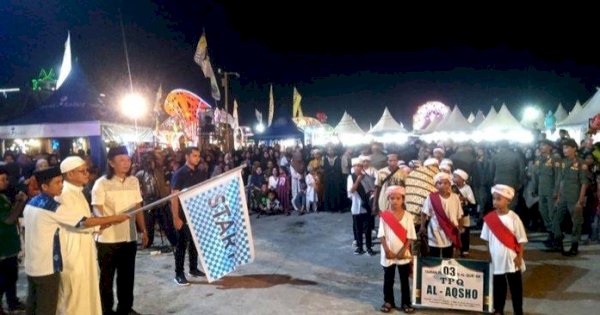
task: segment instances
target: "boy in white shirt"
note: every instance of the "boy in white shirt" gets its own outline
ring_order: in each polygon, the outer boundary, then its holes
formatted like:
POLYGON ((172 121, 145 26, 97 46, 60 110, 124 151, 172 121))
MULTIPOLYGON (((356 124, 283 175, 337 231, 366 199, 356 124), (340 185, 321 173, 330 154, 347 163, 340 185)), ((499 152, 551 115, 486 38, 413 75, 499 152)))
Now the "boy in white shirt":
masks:
POLYGON ((470 218, 470 213, 476 209, 476 203, 474 194, 470 186, 466 183, 470 176, 462 169, 456 169, 453 173, 453 191, 459 195, 464 214, 461 223, 464 229, 463 233, 461 235, 461 257, 466 257, 469 255, 470 243, 470 227, 471 223, 470 218))
POLYGON ((399 273, 401 286, 402 300, 401 309, 406 313, 412 313, 416 310, 411 306, 410 296, 409 277, 412 257, 411 252, 411 242, 416 239, 416 234, 413 221, 412 216, 405 211, 404 200, 405 191, 403 187, 399 186, 391 186, 386 189, 386 193, 389 203, 389 209, 380 213, 380 219, 378 233, 381 243, 381 258, 380 262, 384 270, 384 283, 383 287, 384 295, 384 303, 379 310, 386 313, 395 308, 395 302, 393 290, 395 274, 396 267, 399 273))
POLYGON ((453 254, 453 246, 460 250, 461 246, 460 234, 463 230, 460 221, 463 215, 463 210, 458 195, 451 191, 451 175, 441 172, 434 176, 434 180, 437 190, 429 195, 424 202, 421 214, 421 224, 419 234, 427 233, 428 244, 430 248, 430 256, 435 257, 448 258, 452 258, 453 254))
POLYGON ((506 185, 496 185, 491 189, 493 197, 493 203, 495 210, 487 214, 484 218, 484 223, 480 238, 488 242, 494 278, 493 280, 494 314, 503 314, 507 290, 507 281, 510 288, 513 307, 513 314, 518 315, 523 314, 523 293, 521 272, 525 271, 525 264, 523 259, 524 251, 524 244, 528 241, 523 224, 518 215, 507 208, 514 196, 514 189, 506 185))

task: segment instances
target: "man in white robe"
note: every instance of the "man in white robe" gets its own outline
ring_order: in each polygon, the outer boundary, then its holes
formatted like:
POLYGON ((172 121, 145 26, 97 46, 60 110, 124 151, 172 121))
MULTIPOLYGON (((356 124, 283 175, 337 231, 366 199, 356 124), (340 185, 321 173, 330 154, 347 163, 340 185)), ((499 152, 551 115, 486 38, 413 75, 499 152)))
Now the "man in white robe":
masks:
MULTIPOLYGON (((77 314, 102 315, 99 285, 99 278, 96 246, 94 240, 94 234, 99 228, 76 229, 66 228, 66 233, 60 233, 63 259, 63 270, 60 276, 60 284, 58 310, 59 314, 77 314)), ((85 161, 77 156, 72 156, 65 159, 60 166, 64 179, 63 189, 58 201, 69 211, 78 214, 83 217, 89 217, 91 213, 89 205, 82 191, 89 180, 89 173, 85 161)))

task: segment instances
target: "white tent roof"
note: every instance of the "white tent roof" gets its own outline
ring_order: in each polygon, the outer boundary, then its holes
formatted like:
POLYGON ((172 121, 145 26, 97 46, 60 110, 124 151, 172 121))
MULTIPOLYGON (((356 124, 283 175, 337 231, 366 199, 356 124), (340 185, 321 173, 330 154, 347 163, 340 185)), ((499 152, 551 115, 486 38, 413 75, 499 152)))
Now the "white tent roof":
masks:
POLYGON ((471 123, 475 120, 475 116, 472 111, 471 113, 470 111, 470 113, 467 119, 468 122, 471 123))
POLYGON ((571 125, 588 125, 588 120, 600 112, 600 88, 597 88, 596 93, 584 104, 582 109, 578 111, 575 107, 567 118, 556 125, 562 126, 571 125))
POLYGON ((568 117, 568 113, 567 112, 562 105, 562 103, 559 103, 557 108, 555 112, 554 111, 554 116, 556 120, 556 122, 560 122, 568 117))
POLYGON ((334 129, 334 132, 340 135, 357 135, 364 136, 364 132, 347 112, 344 113, 340 121, 334 129))
POLYGON ((497 115, 497 113, 494 107, 492 106, 490 110, 486 116, 485 117, 485 118, 477 127, 478 130, 486 127, 487 126, 492 124, 494 120, 497 115))
POLYGON ((440 123, 435 127, 435 132, 450 132, 469 131, 473 129, 473 127, 467 120, 463 115, 458 106, 455 106, 451 113, 440 123))
POLYGON ((407 130, 403 128, 403 126, 398 123, 391 115, 387 107, 386 107, 380 120, 369 130, 368 134, 379 133, 407 133, 407 130))
POLYGON ((508 109, 504 103, 494 118, 488 121, 490 114, 482 124, 477 127, 478 130, 485 130, 492 129, 501 131, 504 130, 509 130, 513 131, 516 130, 523 129, 523 127, 516 118, 512 115, 508 109))
MULTIPOLYGON (((476 116, 475 114, 475 118, 471 123, 472 125, 476 127, 484 121, 486 117, 481 110, 478 110, 476 116)), ((493 110, 493 107, 492 108, 493 110)), ((495 113, 495 110, 494 111, 495 113)))

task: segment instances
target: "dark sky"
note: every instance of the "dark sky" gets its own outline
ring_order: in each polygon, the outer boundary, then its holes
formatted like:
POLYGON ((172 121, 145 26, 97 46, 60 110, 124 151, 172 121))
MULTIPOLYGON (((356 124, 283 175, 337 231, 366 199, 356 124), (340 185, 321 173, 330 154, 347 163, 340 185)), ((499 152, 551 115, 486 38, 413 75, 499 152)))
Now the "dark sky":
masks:
POLYGON ((386 105, 395 117, 409 125, 417 106, 429 100, 439 100, 449 105, 458 104, 465 114, 505 102, 518 118, 525 103, 554 109, 560 101, 569 110, 578 98, 583 102, 593 95, 600 78, 600 54, 598 30, 592 7, 527 7, 488 3, 484 6, 444 7, 428 2, 422 7, 388 6, 377 1, 352 3, 348 2, 304 1, 267 4, 257 1, 174 1, 144 0, 116 1, 0 0, 0 87, 26 86, 41 68, 60 67, 67 30, 71 31, 73 53, 96 89, 109 95, 121 95, 129 86, 119 22, 119 7, 122 13, 128 45, 134 86, 151 98, 161 82, 164 89, 186 88, 211 101, 207 81, 192 59, 196 44, 204 26, 207 35, 209 52, 214 67, 241 73, 241 77, 232 81, 231 94, 239 101, 242 123, 254 123, 253 112, 256 107, 266 116, 269 84, 273 82, 277 107, 290 111, 293 85, 302 93, 304 114, 313 115, 318 111, 326 112, 334 126, 346 109, 363 127, 376 122, 386 105))

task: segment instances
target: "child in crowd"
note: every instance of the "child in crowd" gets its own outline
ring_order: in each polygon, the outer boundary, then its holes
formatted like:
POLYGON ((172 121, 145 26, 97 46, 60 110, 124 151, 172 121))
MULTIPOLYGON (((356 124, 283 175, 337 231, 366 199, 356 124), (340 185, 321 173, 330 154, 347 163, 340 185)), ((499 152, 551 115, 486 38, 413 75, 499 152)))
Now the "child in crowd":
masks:
POLYGON ((306 211, 306 194, 307 186, 305 182, 304 178, 300 178, 299 181, 299 189, 297 194, 292 203, 295 210, 299 212, 299 215, 304 215, 306 211))
MULTIPOLYGON (((282 212, 282 207, 280 202, 277 197, 277 195, 275 191, 270 190, 267 195, 267 197, 265 207, 265 213, 268 215, 278 214, 282 212)), ((286 215, 288 215, 287 212, 286 215)))
POLYGON ((254 196, 254 203, 253 201, 254 206, 253 211, 258 212, 258 216, 257 217, 266 210, 268 195, 269 190, 268 189, 268 184, 264 182, 261 186, 260 191, 257 191, 254 196))
POLYGON ((411 242, 416 239, 416 235, 412 215, 406 213, 404 203, 405 189, 400 186, 391 186, 386 189, 386 195, 388 199, 390 209, 380 213, 378 234, 381 244, 381 258, 380 262, 384 270, 384 283, 383 287, 384 299, 384 304, 379 309, 386 314, 395 308, 395 302, 393 289, 394 285, 396 267, 398 270, 400 279, 402 299, 401 309, 406 313, 412 313, 416 310, 411 306, 409 281, 410 267, 410 263, 412 259, 411 250, 411 242))
POLYGON ((307 187, 306 191, 306 195, 307 211, 309 212, 314 211, 312 212, 317 212, 318 198, 316 187, 318 177, 316 173, 316 170, 312 169, 306 176, 305 181, 307 187))
POLYGON ((466 183, 470 176, 462 169, 456 169, 453 173, 454 184, 453 191, 459 195, 464 215, 461 223, 464 229, 463 233, 461 235, 461 257, 468 257, 470 245, 470 227, 471 225, 470 214, 476 210, 476 203, 474 194, 470 186, 466 183))
POLYGON ((419 233, 423 234, 427 233, 427 237, 430 250, 430 256, 434 257, 449 258, 453 258, 453 246, 460 250, 461 246, 460 234, 462 231, 462 227, 459 222, 463 216, 463 210, 458 195, 451 191, 451 175, 441 172, 434 176, 434 180, 437 191, 430 194, 424 202, 421 215, 421 225, 419 233))
POLYGON ((493 205, 496 210, 487 214, 484 218, 484 223, 480 238, 487 241, 491 259, 493 274, 494 275, 493 282, 494 314, 504 314, 504 308, 507 291, 507 281, 510 288, 514 314, 519 315, 523 314, 523 293, 521 272, 525 271, 524 254, 524 244, 528 241, 524 227, 522 222, 517 214, 507 208, 514 196, 514 189, 506 185, 496 185, 491 188, 493 199, 493 205))

